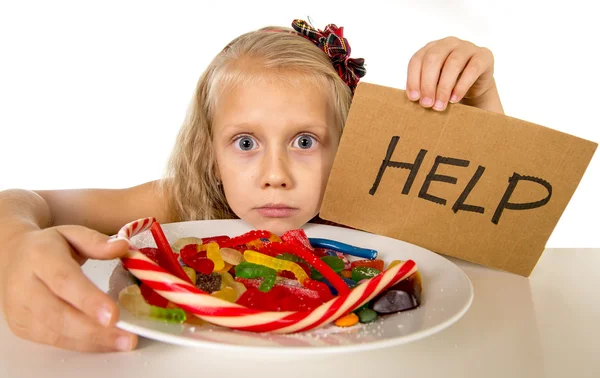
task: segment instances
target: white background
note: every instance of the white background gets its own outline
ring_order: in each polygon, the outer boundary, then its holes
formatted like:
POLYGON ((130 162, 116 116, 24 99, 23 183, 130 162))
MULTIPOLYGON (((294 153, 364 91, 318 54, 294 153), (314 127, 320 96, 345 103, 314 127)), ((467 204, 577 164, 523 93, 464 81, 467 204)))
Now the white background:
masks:
MULTIPOLYGON (((234 6, 231 1, 212 2, 52 1, 0 1, 0 190, 15 187, 34 189, 93 187, 116 188, 134 185, 160 177, 200 75, 213 56, 238 34, 268 25, 289 25, 293 19, 310 17, 316 27, 323 29, 328 22, 343 26, 352 47, 352 57, 366 57, 368 71, 365 81, 405 89, 407 63, 413 53, 429 41, 452 35, 491 48, 496 58, 496 78, 506 114, 600 143, 600 129, 598 119, 600 81, 598 56, 600 32, 595 2, 574 0, 554 3, 548 1, 430 0, 398 1, 246 1, 234 6)), ((547 243, 548 247, 599 247, 600 241, 597 217, 600 213, 600 205, 597 199, 600 177, 600 152, 597 152, 576 192, 547 243)))

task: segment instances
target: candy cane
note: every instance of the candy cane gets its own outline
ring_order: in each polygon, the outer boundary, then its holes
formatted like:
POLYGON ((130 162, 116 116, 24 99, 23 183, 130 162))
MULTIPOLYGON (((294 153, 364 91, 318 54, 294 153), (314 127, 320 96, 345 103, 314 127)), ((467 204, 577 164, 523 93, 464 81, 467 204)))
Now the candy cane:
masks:
POLYGON ((408 260, 389 269, 357 286, 345 295, 336 297, 310 311, 289 311, 277 312, 252 309, 214 297, 168 272, 141 253, 131 242, 130 238, 149 229, 154 222, 155 218, 144 218, 123 226, 117 235, 118 239, 126 240, 129 245, 128 255, 121 258, 124 267, 132 274, 159 294, 183 309, 210 323, 238 330, 257 332, 290 333, 305 331, 323 326, 354 310, 370 300, 386 289, 417 271, 414 261, 408 260))

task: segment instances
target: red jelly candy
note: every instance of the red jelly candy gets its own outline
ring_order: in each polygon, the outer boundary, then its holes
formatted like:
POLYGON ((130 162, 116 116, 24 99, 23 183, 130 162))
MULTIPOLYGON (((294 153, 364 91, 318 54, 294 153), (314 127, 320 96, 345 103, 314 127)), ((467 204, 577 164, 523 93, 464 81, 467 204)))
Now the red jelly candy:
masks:
POLYGON ((294 244, 294 242, 299 242, 305 246, 305 247, 311 251, 314 251, 314 249, 311 245, 307 236, 303 229, 296 229, 294 230, 290 230, 283 234, 281 238, 285 243, 289 243, 294 244))
POLYGON ((311 276, 312 272, 310 266, 308 264, 300 262, 296 263, 304 270, 309 277, 311 276))
POLYGON ((220 247, 222 243, 230 239, 230 237, 225 235, 220 235, 222 236, 215 236, 203 238, 201 239, 203 244, 207 244, 211 242, 216 242, 220 247))
POLYGON ((296 280, 289 280, 285 279, 277 283, 269 292, 265 293, 258 290, 258 287, 262 281, 261 279, 246 279, 237 277, 236 281, 243 283, 247 289, 236 303, 252 308, 268 311, 308 311, 312 310, 331 298, 331 293, 325 284, 317 282, 317 285, 322 285, 327 294, 323 296, 318 292, 299 285, 296 280))
POLYGON ((263 292, 262 292, 256 288, 251 287, 246 290, 238 299, 236 303, 249 308, 261 309, 265 306, 263 292))
POLYGON ((331 291, 325 283, 310 279, 305 280, 305 287, 318 293, 319 297, 322 302, 327 302, 333 298, 331 291))
MULTIPOLYGON (((295 293, 290 290, 290 288, 283 285, 275 285, 269 292, 265 293, 256 288, 252 287, 245 291, 236 303, 251 308, 259 309, 265 311, 310 311, 317 307, 322 303, 320 299, 304 295, 299 291, 295 293)), ((301 290, 299 287, 295 290, 301 290)))
POLYGON ((191 266, 188 262, 192 260, 194 258, 206 258, 206 251, 202 250, 200 251, 199 252, 196 244, 189 244, 180 249, 180 253, 182 261, 187 265, 191 267, 191 266))
POLYGON ((229 269, 228 273, 232 275, 232 277, 236 277, 235 270, 235 266, 233 266, 229 269))
POLYGON ((277 275, 285 278, 291 279, 295 279, 295 274, 290 271, 282 270, 284 271, 281 271, 277 272, 277 275))
POLYGON ((246 250, 250 249, 245 246, 247 245, 237 245, 239 246, 231 247, 234 249, 238 251, 243 254, 246 250))
POLYGON ((273 311, 285 311, 282 306, 282 302, 284 298, 288 295, 284 288, 280 286, 274 286, 269 292, 265 293, 264 298, 264 305, 266 305, 268 310, 273 311))
POLYGON ((239 245, 244 245, 257 239, 263 238, 267 238, 271 237, 271 232, 264 230, 252 230, 246 233, 227 240, 222 243, 221 247, 227 247, 232 248, 239 245))
POLYGON ((284 298, 280 301, 280 305, 283 311, 311 311, 323 303, 320 299, 316 298, 306 297, 301 297, 299 298, 293 295, 284 298))
MULTIPOLYGON (((290 271, 284 270, 277 273, 279 276, 295 280, 296 278, 295 274, 290 271)), ((299 262, 295 264, 297 264, 302 268, 309 277, 311 276, 312 272, 310 268, 306 263, 299 262)))
POLYGON ((258 251, 264 254, 272 257, 276 257, 278 255, 287 251, 285 245, 279 242, 269 242, 271 243, 266 243, 262 245, 258 249, 258 251))
POLYGON ((247 288, 247 290, 243 292, 241 296, 237 299, 235 303, 251 308, 255 308, 251 305, 253 303, 252 298, 256 292, 258 290, 254 288, 247 288))
POLYGON ((384 267, 384 261, 380 259, 370 260, 365 259, 363 260, 352 261, 351 264, 350 270, 355 269, 353 268, 361 266, 374 268, 380 271, 383 271, 384 267))
POLYGON ((213 272, 214 268, 214 262, 206 257, 202 257, 199 253, 186 261, 184 261, 187 265, 195 270, 200 273, 207 275, 213 272))
POLYGON ((188 244, 181 248, 179 252, 180 252, 181 258, 184 259, 190 257, 194 255, 198 252, 197 249, 196 244, 188 244))
POLYGON ((168 300, 158 294, 151 288, 143 282, 140 286, 140 290, 142 295, 148 304, 156 306, 163 308, 167 308, 168 300))
POLYGON ((252 279, 237 277, 235 277, 235 281, 242 283, 247 289, 254 288, 258 288, 262 281, 262 279, 258 279, 256 278, 252 279))
POLYGON ((321 257, 323 257, 327 255, 327 253, 328 249, 324 248, 313 248, 313 252, 316 256, 321 257))

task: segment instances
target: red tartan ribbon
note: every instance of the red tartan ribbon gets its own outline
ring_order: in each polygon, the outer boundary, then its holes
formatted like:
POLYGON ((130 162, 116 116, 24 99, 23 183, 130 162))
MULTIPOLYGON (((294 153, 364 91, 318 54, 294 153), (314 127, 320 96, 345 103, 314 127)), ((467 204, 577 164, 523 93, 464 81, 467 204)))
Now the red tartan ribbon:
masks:
POLYGON ((347 39, 343 37, 343 27, 338 27, 333 24, 329 24, 323 31, 314 28, 305 21, 296 19, 292 23, 293 29, 314 43, 328 55, 332 63, 338 74, 350 88, 353 93, 361 78, 366 74, 366 70, 363 58, 350 58, 351 49, 347 39))

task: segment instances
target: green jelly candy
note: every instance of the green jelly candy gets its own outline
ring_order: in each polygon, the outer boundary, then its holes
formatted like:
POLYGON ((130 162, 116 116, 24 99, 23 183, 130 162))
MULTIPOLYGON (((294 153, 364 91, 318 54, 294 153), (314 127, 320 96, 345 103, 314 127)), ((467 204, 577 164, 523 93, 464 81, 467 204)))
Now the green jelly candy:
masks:
POLYGON ((366 302, 361 306, 357 308, 356 308, 354 312, 356 312, 358 314, 361 310, 369 307, 370 302, 368 302, 370 301, 366 302))
POLYGON ((377 314, 374 310, 367 308, 363 308, 356 312, 357 313, 360 323, 368 323, 372 322, 377 318, 377 314))
POLYGON ((276 281, 276 274, 273 274, 269 275, 265 275, 262 282, 259 286, 258 289, 263 292, 269 292, 273 287, 276 281))
POLYGON ((316 270, 317 269, 311 268, 311 278, 314 280, 322 281, 324 278, 321 273, 316 270))
POLYGON ((278 255, 277 254, 276 258, 280 259, 297 263, 301 262, 302 263, 306 263, 304 260, 297 256, 289 253, 283 253, 278 255))
POLYGON ((333 270, 337 273, 341 272, 344 269, 345 265, 343 260, 336 256, 325 256, 320 259, 324 262, 333 270))
POLYGON ((163 308, 153 305, 149 305, 150 309, 149 314, 151 317, 174 323, 184 323, 186 319, 186 315, 183 309, 177 308, 163 308))
POLYGON ((380 273, 380 270, 371 267, 363 266, 358 266, 352 269, 352 280, 356 281, 357 283, 362 280, 365 279, 369 279, 374 277, 380 273))
POLYGON ((274 286, 276 279, 277 270, 261 265, 247 262, 243 261, 235 267, 235 271, 236 275, 242 278, 263 278, 263 281, 258 288, 260 291, 267 292, 274 286))
POLYGON ((276 274, 276 271, 273 269, 262 265, 251 263, 245 261, 238 264, 235 268, 236 277, 237 276, 244 278, 257 278, 276 274))
MULTIPOLYGON (((320 259, 331 268, 335 273, 339 273, 344 269, 345 265, 343 260, 336 256, 325 256, 320 259)), ((315 269, 311 267, 311 278, 315 280, 322 281, 324 278, 322 274, 315 269)))

